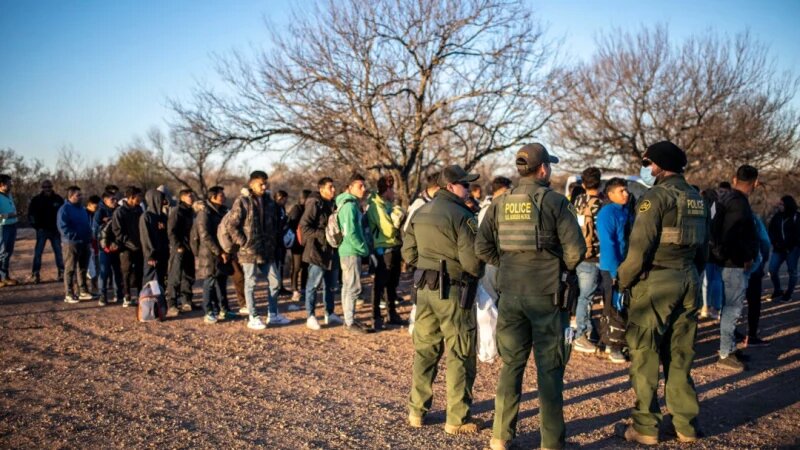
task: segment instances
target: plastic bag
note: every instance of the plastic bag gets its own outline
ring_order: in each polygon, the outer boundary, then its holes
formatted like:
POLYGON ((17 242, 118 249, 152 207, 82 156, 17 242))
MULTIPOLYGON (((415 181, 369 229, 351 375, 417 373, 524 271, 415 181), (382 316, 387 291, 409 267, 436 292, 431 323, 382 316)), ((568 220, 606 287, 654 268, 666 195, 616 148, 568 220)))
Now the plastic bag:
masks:
POLYGON ((162 294, 159 284, 156 280, 150 280, 142 289, 139 295, 139 299, 137 315, 140 322, 160 321, 165 319, 166 306, 161 294, 162 294))
POLYGON ((483 283, 480 283, 477 290, 477 309, 478 341, 478 349, 477 356, 480 361, 486 363, 492 363, 498 355, 496 341, 496 332, 498 311, 495 302, 489 294, 484 288, 483 283))

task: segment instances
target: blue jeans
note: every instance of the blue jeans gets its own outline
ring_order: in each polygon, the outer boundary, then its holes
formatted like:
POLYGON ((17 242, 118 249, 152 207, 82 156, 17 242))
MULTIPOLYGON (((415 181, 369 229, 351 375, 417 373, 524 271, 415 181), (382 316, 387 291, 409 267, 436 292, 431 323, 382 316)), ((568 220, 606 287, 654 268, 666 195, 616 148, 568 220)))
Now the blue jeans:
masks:
POLYGON ((102 299, 107 300, 107 293, 108 289, 111 285, 113 276, 113 283, 117 299, 122 300, 124 296, 123 291, 123 283, 120 259, 118 252, 111 253, 107 253, 101 250, 99 253, 99 283, 102 299))
POLYGON ((736 351, 736 343, 734 334, 736 323, 741 314, 744 303, 747 285, 747 277, 743 268, 727 268, 722 268, 722 281, 724 288, 724 300, 720 315, 720 357, 724 358, 736 351))
POLYGON ((706 307, 712 307, 718 311, 722 309, 723 285, 721 270, 721 268, 715 264, 711 263, 707 263, 705 267, 703 281, 703 305, 706 307))
POLYGON ((576 313, 576 337, 587 336, 591 334, 593 329, 591 319, 592 297, 598 286, 598 281, 599 271, 598 264, 594 262, 583 262, 578 265, 576 269, 579 285, 579 295, 577 300, 576 313))
POLYGON ((800 247, 797 247, 788 252, 773 252, 769 264, 769 270, 770 276, 775 292, 785 292, 785 297, 790 299, 796 285, 797 279, 798 260, 800 257, 800 247), (789 277, 786 291, 781 290, 780 285, 779 270, 785 261, 789 277))
POLYGON ((10 278, 9 266, 11 257, 13 253, 17 231, 17 224, 0 225, 0 281, 10 278))
POLYGON ((203 287, 203 308, 206 315, 210 314, 217 315, 222 311, 229 311, 227 299, 227 276, 223 275, 217 275, 215 276, 210 276, 204 280, 203 287))
POLYGON ((277 298, 279 290, 279 277, 276 262, 270 262, 264 264, 242 263, 242 268, 244 275, 244 294, 249 316, 254 317, 258 316, 254 296, 258 273, 267 276, 267 281, 268 313, 271 315, 277 314, 277 298))
POLYGON ((360 277, 361 267, 359 256, 340 256, 340 262, 342 273, 341 301, 344 314, 344 321, 345 325, 349 326, 353 324, 355 312, 355 303, 362 290, 360 277))
POLYGON ((32 274, 39 274, 41 267, 42 255, 48 241, 50 242, 57 268, 60 274, 64 272, 64 265, 61 246, 61 237, 59 231, 53 231, 38 229, 36 232, 36 241, 34 251, 32 270, 32 274))
POLYGON ((314 316, 316 304, 316 290, 322 282, 324 292, 323 297, 326 316, 334 313, 334 291, 338 278, 337 266, 335 264, 330 271, 314 264, 310 264, 308 270, 308 279, 305 290, 305 302, 307 317, 314 316))

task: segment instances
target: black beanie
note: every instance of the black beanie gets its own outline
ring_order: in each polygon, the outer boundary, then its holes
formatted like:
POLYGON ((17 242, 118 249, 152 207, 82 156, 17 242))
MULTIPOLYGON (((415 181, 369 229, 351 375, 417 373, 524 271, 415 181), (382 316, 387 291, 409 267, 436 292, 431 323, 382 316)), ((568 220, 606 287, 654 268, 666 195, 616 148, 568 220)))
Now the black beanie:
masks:
POLYGON ((648 147, 644 154, 644 158, 648 159, 663 169, 670 172, 683 173, 687 164, 687 159, 684 151, 670 141, 661 141, 648 147))

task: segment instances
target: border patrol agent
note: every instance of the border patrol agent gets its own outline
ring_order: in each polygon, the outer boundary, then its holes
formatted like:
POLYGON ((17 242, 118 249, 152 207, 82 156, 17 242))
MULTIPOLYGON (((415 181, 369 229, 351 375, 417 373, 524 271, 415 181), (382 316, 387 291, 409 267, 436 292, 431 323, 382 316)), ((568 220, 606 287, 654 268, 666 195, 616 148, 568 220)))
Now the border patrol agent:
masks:
POLYGON ((658 404, 657 394, 659 374, 659 361, 663 364, 667 407, 671 413, 678 438, 681 442, 692 442, 697 439, 696 418, 699 412, 699 405, 690 372, 694 354, 698 306, 701 302, 701 282, 699 276, 708 256, 708 211, 699 193, 687 183, 682 173, 687 163, 686 154, 672 142, 664 141, 649 146, 643 157, 642 180, 653 186, 639 201, 627 256, 618 269, 620 291, 631 288, 631 296, 626 340, 630 350, 630 377, 637 399, 632 415, 634 423, 624 431, 624 439, 646 445, 658 444, 658 428, 662 418, 658 404))
POLYGON ((452 434, 476 433, 480 425, 470 417, 473 384, 476 374, 476 310, 474 298, 481 265, 474 252, 474 240, 478 226, 475 216, 465 203, 470 183, 478 179, 479 175, 466 173, 461 167, 453 165, 445 168, 439 178, 440 189, 432 201, 420 207, 412 217, 403 242, 402 253, 406 263, 417 268, 414 274, 414 286, 417 291, 415 326, 412 334, 415 350, 409 408, 409 426, 422 427, 424 417, 431 407, 433 398, 432 384, 436 376, 438 363, 447 348, 447 406, 445 432, 452 434))
POLYGON ((496 333, 498 351, 503 361, 497 388, 493 434, 490 444, 491 449, 504 449, 515 436, 524 371, 532 348, 536 362, 541 416, 542 448, 562 448, 565 443, 565 425, 563 415, 563 374, 571 348, 568 339, 570 307, 561 303, 559 293, 563 289, 562 276, 566 274, 575 300, 578 288, 575 270, 585 255, 586 248, 574 208, 565 197, 549 188, 551 165, 560 161, 539 144, 530 144, 521 148, 516 154, 516 165, 521 178, 519 186, 495 199, 487 211, 476 239, 476 255, 486 263, 498 266, 498 317, 496 333))

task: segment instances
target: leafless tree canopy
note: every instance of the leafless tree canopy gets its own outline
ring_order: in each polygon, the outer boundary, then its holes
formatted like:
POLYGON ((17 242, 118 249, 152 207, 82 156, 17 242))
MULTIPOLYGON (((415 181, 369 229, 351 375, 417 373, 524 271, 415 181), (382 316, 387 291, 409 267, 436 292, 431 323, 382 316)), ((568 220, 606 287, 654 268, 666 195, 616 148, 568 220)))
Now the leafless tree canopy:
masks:
POLYGON ((552 70, 553 46, 543 39, 543 30, 520 0, 462 0, 440 1, 397 0, 333 0, 316 6, 312 14, 296 14, 287 29, 271 30, 273 50, 250 58, 237 52, 221 60, 218 68, 234 94, 227 97, 209 90, 199 90, 191 104, 173 104, 185 129, 199 134, 214 145, 265 148, 270 138, 283 137, 289 151, 300 159, 323 154, 340 166, 392 173, 399 181, 401 197, 406 201, 411 190, 418 188, 421 174, 445 162, 459 163, 470 168, 489 155, 514 147, 532 138, 549 119, 553 80, 559 79, 552 70))
POLYGON ((572 152, 567 159, 577 167, 584 167, 588 163, 628 171, 637 170, 643 153, 648 145, 667 138, 688 151, 689 170, 694 178, 717 177, 732 173, 732 168, 746 162, 763 169, 786 169, 797 162, 795 152, 798 147, 798 116, 789 105, 799 86, 796 78, 777 74, 765 48, 745 33, 728 40, 711 34, 688 39, 678 46, 671 44, 666 27, 659 27, 634 34, 613 32, 599 40, 597 51, 592 61, 573 68, 562 87, 566 100, 553 112, 558 114, 551 127, 556 143, 572 152))

